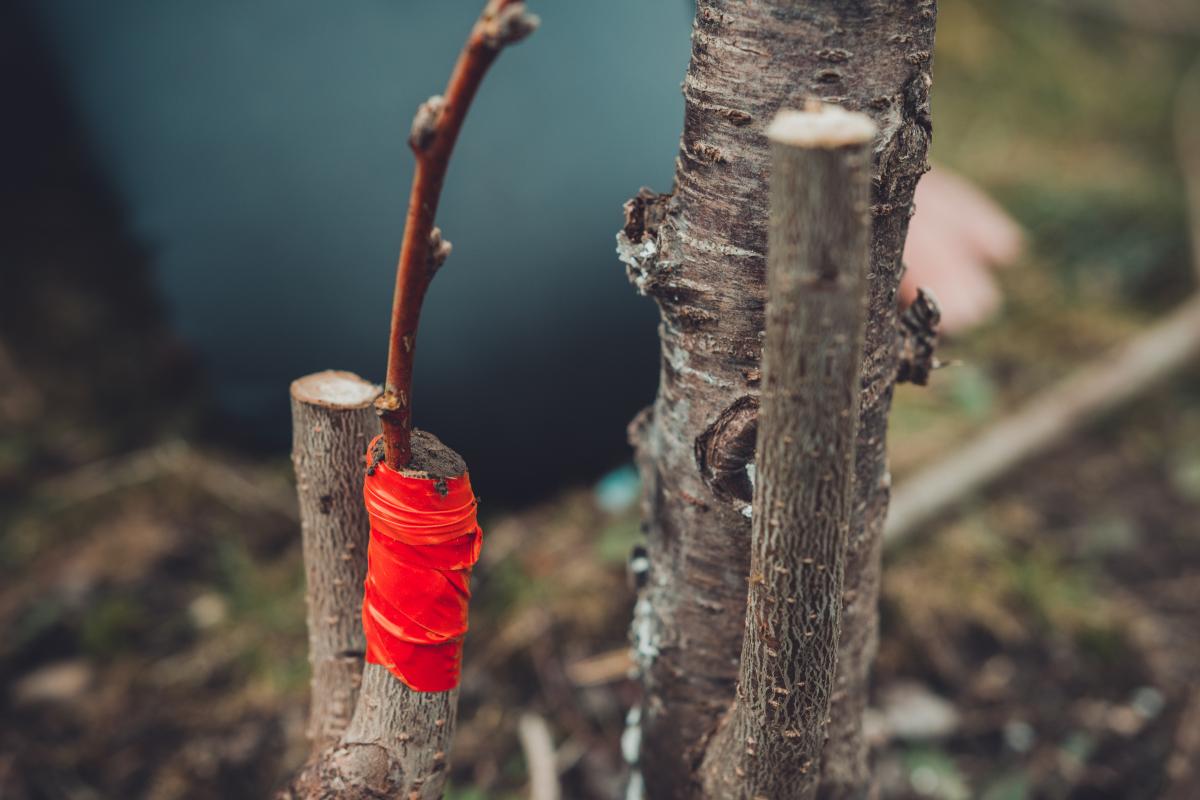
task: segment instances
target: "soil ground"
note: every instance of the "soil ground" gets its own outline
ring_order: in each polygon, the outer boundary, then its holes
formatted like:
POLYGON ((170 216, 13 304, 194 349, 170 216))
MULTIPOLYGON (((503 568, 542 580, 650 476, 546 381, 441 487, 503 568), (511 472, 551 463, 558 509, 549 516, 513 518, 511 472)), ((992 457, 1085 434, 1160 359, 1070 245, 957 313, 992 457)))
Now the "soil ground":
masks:
MULTIPOLYGON (((288 461, 238 455, 210 434, 220 427, 204 400, 202 373, 173 340, 154 302, 143 252, 126 244, 115 212, 91 178, 70 161, 55 166, 79 192, 7 195, 5 208, 37 222, 10 242, 0 318, 0 732, 0 798, 264 797, 302 760, 307 678, 299 541, 288 461)), ((974 497, 887 555, 882 631, 870 722, 884 798, 1200 798, 1200 418, 1200 365, 1193 366, 974 497)), ((1030 4, 1018 14, 999 0, 942 3, 936 93, 937 159, 973 177, 1010 207, 1029 232, 1031 245, 1022 262, 1002 275, 1008 304, 1001 318, 942 350, 963 365, 939 372, 929 390, 902 388, 893 422, 892 453, 897 482, 1081 362, 1147 324, 1193 287, 1171 126, 1177 80, 1196 50, 1195 31, 1148 29, 1102 11, 1077 14, 1072 4, 1030 4)), ((514 729, 521 714, 540 714, 551 728, 567 798, 616 798, 621 787, 620 731, 637 689, 627 678, 626 632, 632 604, 624 560, 639 536, 629 471, 511 513, 484 505, 486 542, 473 605, 451 798, 523 797, 526 768, 514 729)))

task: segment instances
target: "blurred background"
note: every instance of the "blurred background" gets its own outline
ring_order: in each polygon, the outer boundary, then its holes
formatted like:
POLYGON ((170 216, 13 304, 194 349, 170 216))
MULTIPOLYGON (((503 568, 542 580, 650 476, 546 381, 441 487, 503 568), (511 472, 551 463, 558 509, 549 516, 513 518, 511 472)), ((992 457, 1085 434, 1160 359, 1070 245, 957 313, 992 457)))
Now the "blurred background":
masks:
MULTIPOLYGON (((480 3, 361 3, 12 0, 0 5, 0 76, 6 112, 0 151, 0 798, 264 797, 302 760, 307 679, 299 541, 290 466, 287 386, 295 376, 330 367, 381 377, 391 292, 412 163, 405 139, 416 104, 440 90, 480 3)), ((438 222, 455 246, 425 305, 415 383, 415 420, 465 455, 482 498, 488 541, 478 575, 451 798, 524 797, 526 760, 513 732, 522 713, 540 716, 552 731, 565 797, 613 797, 620 787, 620 724, 637 691, 626 678, 625 633, 632 603, 623 562, 639 537, 625 423, 654 396, 658 358, 653 304, 635 294, 613 252, 623 202, 641 186, 669 189, 680 128, 692 6, 684 0, 535 4, 543 30, 499 60, 469 115, 448 179, 438 222)), ((1181 358, 1096 421, 1063 427, 1062 438, 893 540, 885 573, 883 633, 870 721, 884 797, 1198 797, 1200 566, 1200 377, 1195 358, 1181 358)), ((1159 323, 1195 290, 1186 176, 1200 186, 1200 9, 1186 0, 941 0, 935 73, 933 157, 943 174, 963 176, 1016 222, 1025 246, 995 259, 956 245, 965 212, 929 216, 915 254, 962 325, 939 350, 952 365, 926 386, 899 389, 890 445, 897 491, 1066 378, 1159 323), (938 259, 963 266, 947 281, 938 259)))

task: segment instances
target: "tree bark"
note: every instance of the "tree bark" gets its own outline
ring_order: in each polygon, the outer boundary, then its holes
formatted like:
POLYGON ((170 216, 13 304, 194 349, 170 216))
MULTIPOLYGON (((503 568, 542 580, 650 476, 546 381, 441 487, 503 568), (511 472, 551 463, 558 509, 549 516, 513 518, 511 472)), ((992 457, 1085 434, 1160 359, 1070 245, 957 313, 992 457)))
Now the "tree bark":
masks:
POLYGON ((800 4, 786 0, 698 0, 690 66, 684 82, 685 122, 672 196, 643 192, 629 204, 618 250, 636 287, 660 304, 662 364, 657 400, 631 424, 631 437, 643 477, 649 572, 635 615, 632 635, 644 687, 639 768, 652 798, 686 798, 698 795, 697 770, 708 738, 732 699, 743 632, 749 563, 748 474, 759 384, 765 272, 768 157, 764 126, 782 106, 800 107, 811 96, 870 114, 880 129, 873 153, 871 267, 855 471, 856 484, 846 562, 842 641, 822 781, 829 796, 854 796, 867 786, 866 754, 861 732, 867 674, 875 643, 881 533, 887 505, 886 422, 896 368, 896 291, 913 190, 923 171, 930 132, 928 97, 935 11, 934 0, 882 0, 870 3, 821 0, 800 4))
POLYGON ((450 745, 455 724, 458 690, 430 693, 411 690, 381 666, 369 663, 363 670, 362 688, 353 718, 340 743, 323 753, 304 768, 283 796, 295 800, 386 800, 439 800, 443 796, 448 770, 450 745))
POLYGON ((367 564, 367 546, 370 525, 363 502, 364 459, 368 443, 379 432, 379 422, 372 404, 382 389, 349 372, 326 371, 299 378, 290 385, 293 425, 293 462, 297 480, 305 571, 310 664, 312 668, 311 703, 307 734, 316 752, 339 741, 352 716, 361 681, 365 643, 359 616, 367 564))
POLYGON ((870 146, 876 128, 866 116, 819 104, 803 112, 781 112, 767 134, 773 143, 768 254, 768 293, 756 454, 748 602, 736 702, 707 747, 703 770, 706 795, 715 798, 811 798, 816 792, 836 664, 845 556, 850 518, 864 324, 870 223, 868 216, 870 146))
MULTIPOLYGON (((444 793, 457 708, 458 688, 445 692, 417 692, 406 686, 379 664, 361 664, 365 647, 360 619, 370 525, 365 512, 362 487, 367 445, 380 427, 372 403, 380 388, 361 381, 374 392, 364 401, 370 413, 369 437, 359 441, 359 432, 343 421, 331 427, 323 420, 309 436, 328 435, 324 443, 327 468, 333 474, 344 449, 358 454, 352 463, 342 463, 335 486, 338 512, 347 526, 337 534, 357 544, 348 550, 323 548, 314 555, 322 563, 310 564, 307 543, 305 551, 306 569, 310 577, 310 615, 317 606, 312 596, 348 603, 338 613, 317 620, 350 617, 357 638, 359 671, 352 687, 357 698, 346 707, 326 701, 322 707, 336 707, 338 714, 328 717, 341 728, 333 739, 326 732, 336 727, 328 722, 323 728, 322 746, 279 796, 293 800, 372 800, 388 798, 411 800, 438 800, 444 793), (333 571, 361 552, 364 564, 351 593, 343 594, 333 571), (353 514, 362 514, 361 526, 340 499, 354 493, 353 514)), ((435 480, 458 477, 467 471, 460 456, 429 434, 414 429, 412 462, 401 471, 409 477, 435 480)), ((314 383, 322 387, 325 404, 346 403, 350 389, 346 382, 359 378, 348 373, 320 373, 293 383, 293 398, 297 395, 296 386, 302 384, 307 398, 314 383), (343 391, 328 388, 331 382, 343 391)), ((302 500, 313 487, 301 488, 302 510, 307 509, 302 500)), ((316 461, 319 454, 315 447, 306 454, 316 461)), ((333 689, 334 693, 347 691, 341 683, 333 689)), ((319 706, 314 683, 314 709, 319 706)))

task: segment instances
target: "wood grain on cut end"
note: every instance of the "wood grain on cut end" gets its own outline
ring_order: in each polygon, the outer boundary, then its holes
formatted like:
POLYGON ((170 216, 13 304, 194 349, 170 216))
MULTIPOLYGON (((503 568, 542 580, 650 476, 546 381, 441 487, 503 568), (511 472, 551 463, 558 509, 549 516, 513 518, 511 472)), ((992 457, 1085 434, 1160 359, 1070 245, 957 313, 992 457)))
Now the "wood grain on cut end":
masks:
POLYGON ((382 390, 381 386, 372 383, 351 372, 332 370, 326 370, 301 377, 291 383, 291 396, 299 402, 329 408, 349 410, 363 408, 371 405, 382 390))
POLYGON ((766 131, 768 138, 777 143, 799 147, 829 149, 866 143, 873 139, 877 131, 875 123, 865 114, 845 110, 841 107, 817 102, 808 106, 802 111, 784 109, 778 112, 766 131))
POLYGON ((467 473, 466 463, 460 455, 443 443, 434 435, 424 431, 414 429, 412 433, 411 446, 411 461, 399 471, 406 477, 428 479, 446 479, 460 477, 467 473))

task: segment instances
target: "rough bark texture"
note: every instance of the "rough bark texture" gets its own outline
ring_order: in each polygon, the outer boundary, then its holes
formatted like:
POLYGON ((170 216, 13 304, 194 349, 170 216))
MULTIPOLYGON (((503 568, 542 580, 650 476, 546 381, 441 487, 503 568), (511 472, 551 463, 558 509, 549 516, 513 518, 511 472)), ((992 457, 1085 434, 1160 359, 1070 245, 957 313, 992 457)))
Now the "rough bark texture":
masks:
POLYGON ((789 113, 772 128, 773 147, 768 258, 768 286, 753 507, 749 592, 736 702, 707 748, 703 770, 706 795, 715 798, 811 798, 816 792, 837 658, 844 564, 850 518, 863 337, 870 223, 868 217, 870 146, 875 128, 863 117, 816 109, 803 114, 789 113), (779 137, 781 126, 812 134, 829 127, 828 122, 852 123, 838 135, 797 144, 779 137))
POLYGON ((696 449, 707 448, 729 486, 740 456, 721 450, 744 442, 744 424, 733 424, 758 392, 765 275, 768 157, 764 126, 782 106, 798 107, 813 96, 870 114, 880 129, 873 154, 871 270, 851 534, 847 556, 842 645, 822 781, 831 797, 862 793, 868 779, 861 729, 867 674, 875 643, 881 533, 887 506, 886 423, 896 366, 895 297, 913 189, 925 169, 930 130, 928 97, 935 11, 934 0, 812 0, 698 0, 690 67, 684 82, 685 121, 673 196, 641 195, 630 203, 618 250, 638 291, 654 297, 661 307, 662 370, 656 403, 630 426, 643 477, 650 571, 634 621, 635 648, 645 687, 640 768, 650 797, 695 797, 697 768, 707 739, 732 699, 743 628, 750 541, 745 498, 711 488, 696 460, 696 449))
POLYGON ((424 693, 411 690, 380 666, 368 663, 363 670, 362 688, 353 719, 339 744, 308 764, 281 797, 296 800, 380 800, 438 800, 443 795, 447 773, 449 749, 454 727, 458 691, 424 693))
POLYGON ((369 524, 363 501, 364 458, 368 441, 378 434, 379 422, 372 404, 382 389, 351 373, 328 371, 305 376, 292 383, 293 453, 302 528, 303 556, 306 571, 309 656, 312 669, 311 704, 307 734, 315 751, 337 743, 352 717, 361 677, 365 645, 359 614, 366 571, 369 524))
MULTIPOLYGON (((368 664, 361 668, 361 684, 352 716, 340 737, 315 755, 279 796, 293 800, 382 800, 387 797, 408 800, 436 800, 442 797, 447 776, 449 749, 454 730, 458 689, 445 692, 417 692, 408 688, 381 666, 368 664)), ((462 458, 431 435, 414 429, 412 439, 412 461, 402 472, 414 478, 454 478, 466 472, 462 458)), ((363 441, 355 464, 345 473, 357 484, 357 506, 362 507, 362 479, 367 441, 363 441)), ((357 620, 361 608, 364 571, 355 588, 352 609, 360 641, 363 634, 357 620)), ((361 549, 365 553, 370 528, 364 512, 361 549)))

